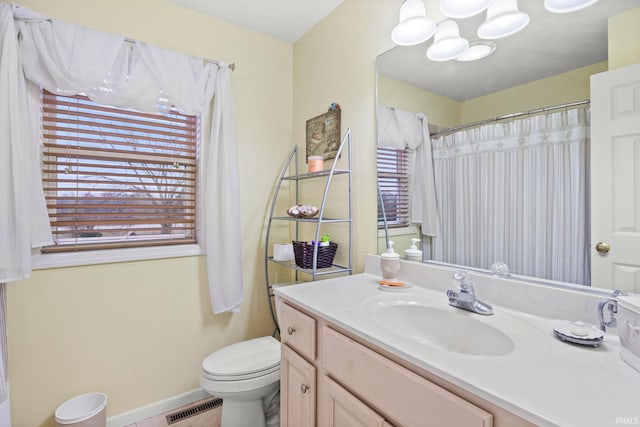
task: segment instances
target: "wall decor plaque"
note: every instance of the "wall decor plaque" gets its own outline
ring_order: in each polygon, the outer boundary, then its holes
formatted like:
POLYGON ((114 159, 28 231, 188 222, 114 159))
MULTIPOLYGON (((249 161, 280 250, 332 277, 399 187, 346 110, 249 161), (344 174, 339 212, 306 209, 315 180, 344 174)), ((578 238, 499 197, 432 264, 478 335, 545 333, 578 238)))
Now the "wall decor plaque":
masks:
POLYGON ((311 156, 323 156, 324 160, 334 159, 340 146, 340 126, 341 110, 337 108, 306 121, 306 153, 305 162, 311 156))

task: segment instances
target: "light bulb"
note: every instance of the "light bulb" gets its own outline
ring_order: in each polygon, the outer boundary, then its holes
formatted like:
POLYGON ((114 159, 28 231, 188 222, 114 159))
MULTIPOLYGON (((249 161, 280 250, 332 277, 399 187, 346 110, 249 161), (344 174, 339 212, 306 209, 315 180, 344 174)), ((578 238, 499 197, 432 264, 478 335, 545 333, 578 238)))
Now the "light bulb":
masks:
POLYGON ((405 0, 400 8, 399 15, 399 22, 392 31, 391 38, 394 43, 401 46, 408 46, 420 44, 432 37, 435 32, 436 26, 434 22, 426 16, 426 10, 423 0, 405 0))
POLYGON ((429 59, 435 61, 445 61, 454 59, 469 46, 469 42, 464 38, 460 37, 457 23, 450 19, 448 19, 438 24, 435 35, 433 44, 428 48, 426 54, 429 59))
POLYGON ((518 7, 517 0, 494 0, 492 4, 488 7, 486 21, 478 27, 477 36, 484 39, 499 39, 513 34, 521 30, 527 26, 529 22, 529 15, 519 11, 518 7))

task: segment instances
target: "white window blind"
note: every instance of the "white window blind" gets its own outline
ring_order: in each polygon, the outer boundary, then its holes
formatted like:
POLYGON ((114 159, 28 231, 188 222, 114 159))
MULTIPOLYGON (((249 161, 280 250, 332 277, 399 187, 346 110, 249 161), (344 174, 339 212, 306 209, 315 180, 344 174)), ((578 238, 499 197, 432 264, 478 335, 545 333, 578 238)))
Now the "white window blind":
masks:
POLYGON ((377 148, 377 162, 378 184, 380 191, 381 200, 378 200, 378 229, 384 228, 384 220, 382 208, 384 205, 384 213, 386 217, 388 227, 404 227, 409 226, 409 150, 405 148, 401 150, 389 148, 377 148))
POLYGON ((196 242, 197 162, 197 146, 199 131, 199 117, 185 115, 173 110, 165 115, 151 114, 100 105, 83 96, 61 96, 42 90, 42 132, 44 141, 43 182, 55 245, 45 248, 43 252, 65 251, 192 243, 196 242))

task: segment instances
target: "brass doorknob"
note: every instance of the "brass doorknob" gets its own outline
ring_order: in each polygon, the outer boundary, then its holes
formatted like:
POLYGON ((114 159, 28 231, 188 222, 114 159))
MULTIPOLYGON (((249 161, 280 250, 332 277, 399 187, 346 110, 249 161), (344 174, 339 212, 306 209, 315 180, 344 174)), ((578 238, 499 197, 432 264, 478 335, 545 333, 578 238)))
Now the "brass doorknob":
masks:
POLYGON ((605 254, 609 252, 611 248, 609 244, 604 242, 598 242, 595 246, 596 251, 600 253, 605 254))
POLYGON ((288 335, 292 335, 294 334, 296 330, 295 328, 290 326, 290 327, 287 328, 287 331, 288 335))

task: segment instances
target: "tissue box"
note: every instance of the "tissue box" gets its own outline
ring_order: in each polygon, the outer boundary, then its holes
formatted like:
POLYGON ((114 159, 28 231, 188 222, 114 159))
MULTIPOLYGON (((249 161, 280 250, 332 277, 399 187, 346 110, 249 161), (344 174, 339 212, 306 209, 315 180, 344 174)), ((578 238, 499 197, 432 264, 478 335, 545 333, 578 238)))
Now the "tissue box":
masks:
POLYGON ((273 251, 273 259, 277 261, 290 261, 294 259, 293 247, 291 243, 287 243, 285 244, 274 244, 273 251))
POLYGON ((620 356, 627 363, 640 372, 640 297, 636 296, 617 296, 618 304, 618 333, 621 344, 620 356))

